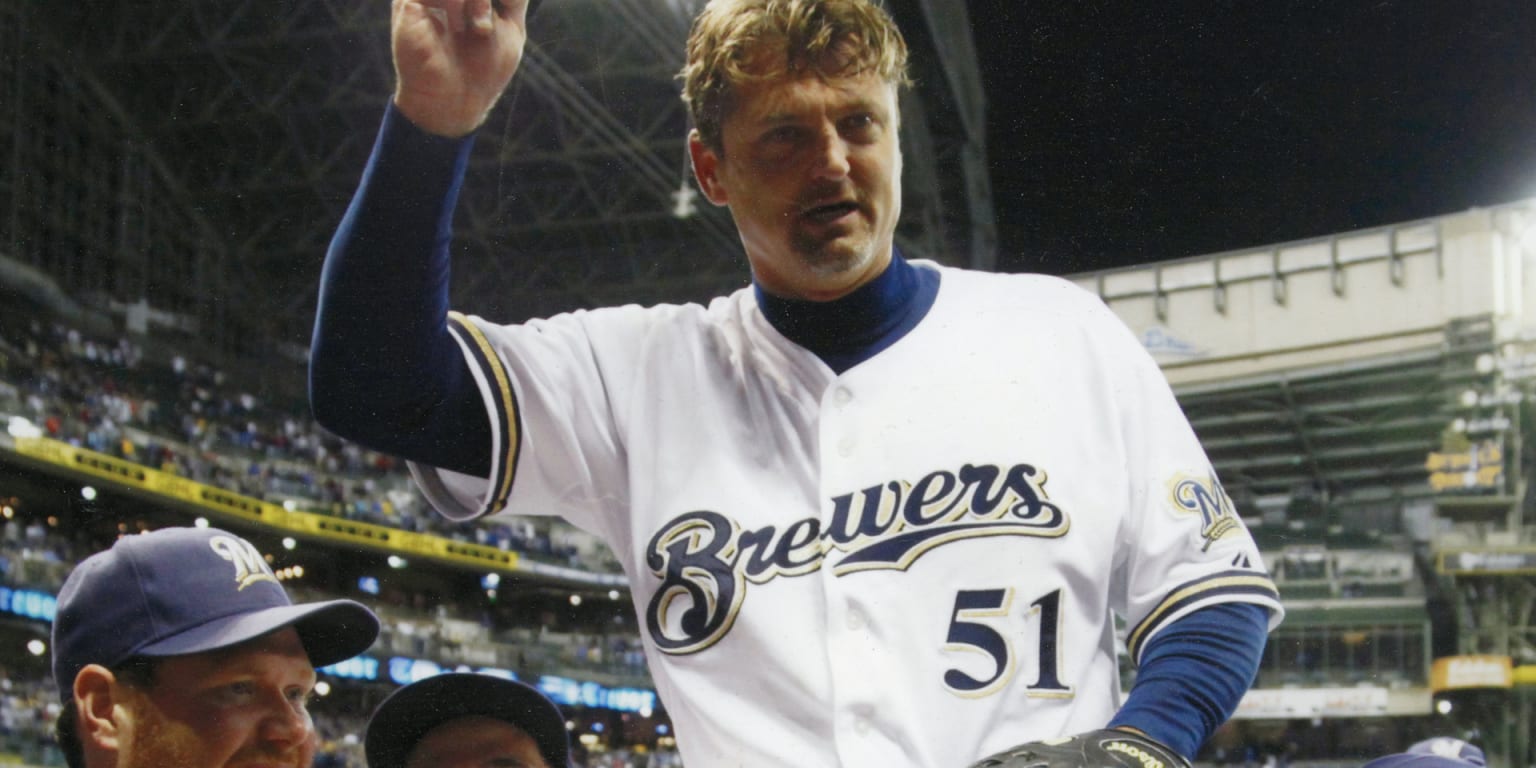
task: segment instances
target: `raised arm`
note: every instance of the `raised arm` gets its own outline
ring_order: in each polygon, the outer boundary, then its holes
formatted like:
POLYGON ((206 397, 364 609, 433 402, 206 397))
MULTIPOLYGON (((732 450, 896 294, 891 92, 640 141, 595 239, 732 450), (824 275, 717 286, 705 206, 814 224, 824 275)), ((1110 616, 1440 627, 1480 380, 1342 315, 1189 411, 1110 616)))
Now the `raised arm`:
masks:
POLYGON ((472 138, 514 73, 526 42, 526 0, 396 0, 393 5, 392 42, 398 84, 363 178, 327 254, 322 276, 310 361, 310 399, 316 420, 333 432, 373 448, 415 461, 470 474, 485 475, 490 469, 491 433, 485 410, 468 367, 447 327, 451 216, 472 144, 472 138))

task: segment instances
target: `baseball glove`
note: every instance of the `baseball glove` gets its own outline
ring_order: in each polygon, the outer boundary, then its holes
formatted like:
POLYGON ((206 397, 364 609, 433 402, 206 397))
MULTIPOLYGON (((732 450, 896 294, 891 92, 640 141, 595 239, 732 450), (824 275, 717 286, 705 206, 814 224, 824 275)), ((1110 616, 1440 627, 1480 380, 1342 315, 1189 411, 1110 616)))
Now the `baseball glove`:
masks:
POLYGON ((1190 762, 1181 755, 1152 739, 1132 732, 1115 729, 1101 729, 1071 737, 1030 742, 985 758, 974 764, 969 768, 1191 768, 1190 762))

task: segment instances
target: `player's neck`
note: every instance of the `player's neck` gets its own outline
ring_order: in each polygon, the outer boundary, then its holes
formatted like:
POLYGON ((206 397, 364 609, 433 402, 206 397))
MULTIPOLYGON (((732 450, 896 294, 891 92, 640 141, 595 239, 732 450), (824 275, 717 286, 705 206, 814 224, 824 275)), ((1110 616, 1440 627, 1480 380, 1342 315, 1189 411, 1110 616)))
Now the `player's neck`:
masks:
POLYGON ((803 301, 772 296, 757 286, 756 294, 759 305, 769 323, 788 339, 814 353, 839 373, 892 343, 911 328, 932 303, 934 290, 924 290, 925 277, 894 251, 890 264, 880 275, 847 295, 828 302, 803 301))

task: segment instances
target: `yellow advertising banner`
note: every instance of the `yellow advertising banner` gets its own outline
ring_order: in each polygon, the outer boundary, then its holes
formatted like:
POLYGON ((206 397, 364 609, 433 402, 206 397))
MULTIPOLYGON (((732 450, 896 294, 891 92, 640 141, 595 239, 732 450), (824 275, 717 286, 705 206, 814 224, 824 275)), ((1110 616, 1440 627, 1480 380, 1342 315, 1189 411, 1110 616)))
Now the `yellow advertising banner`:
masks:
POLYGON ((1479 490, 1496 489, 1503 484, 1504 453, 1499 444, 1491 441, 1485 441, 1458 452, 1431 452, 1426 458, 1425 467, 1428 472, 1428 481, 1432 489, 1438 492, 1458 490, 1479 490))
POLYGON ((1430 687, 1435 692, 1450 690, 1474 688, 1510 688, 1514 681, 1512 657, 1496 655, 1461 655, 1435 659, 1432 665, 1430 677, 1430 687))
POLYGON ((1523 665, 1513 668, 1512 681, 1515 686, 1536 686, 1536 665, 1523 665))
POLYGON ((476 543, 462 542, 340 517, 296 510, 137 464, 128 460, 96 452, 44 437, 17 438, 13 441, 17 453, 84 474, 157 495, 215 515, 331 541, 428 558, 478 569, 513 571, 551 571, 562 578, 588 580, 617 577, 586 576, 563 568, 523 560, 519 553, 476 543))

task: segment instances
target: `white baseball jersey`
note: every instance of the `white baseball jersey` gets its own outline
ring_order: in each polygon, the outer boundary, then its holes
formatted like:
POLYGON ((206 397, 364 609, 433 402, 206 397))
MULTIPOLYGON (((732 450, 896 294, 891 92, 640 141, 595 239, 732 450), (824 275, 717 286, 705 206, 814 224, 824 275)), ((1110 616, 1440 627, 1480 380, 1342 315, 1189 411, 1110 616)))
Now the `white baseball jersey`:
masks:
POLYGON ((892 346, 840 375, 767 324, 750 288, 701 306, 622 307, 578 312, 510 327, 459 317, 451 325, 473 368, 494 423, 495 460, 490 480, 413 466, 431 502, 452 518, 502 513, 556 513, 608 540, 627 570, 653 674, 688 766, 955 767, 1026 741, 1104 727, 1120 697, 1112 611, 1127 618, 1133 655, 1162 626, 1195 608, 1224 601, 1254 602, 1281 613, 1275 589, 1159 370, 1123 324, 1095 297, 1055 277, 979 273, 918 263, 942 273, 938 295, 926 318, 892 346))

